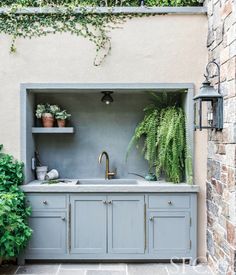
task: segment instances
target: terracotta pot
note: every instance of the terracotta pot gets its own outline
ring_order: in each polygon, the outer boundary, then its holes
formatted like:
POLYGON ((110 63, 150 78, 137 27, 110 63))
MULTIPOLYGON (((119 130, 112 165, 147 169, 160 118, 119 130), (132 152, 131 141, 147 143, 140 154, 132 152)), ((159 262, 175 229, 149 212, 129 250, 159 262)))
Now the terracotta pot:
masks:
POLYGON ((53 127, 54 123, 54 119, 53 115, 49 113, 45 113, 44 115, 43 113, 42 120, 43 127, 50 128, 48 127, 53 127))
POLYGON ((66 123, 66 120, 64 119, 58 119, 57 121, 58 127, 65 127, 66 123))

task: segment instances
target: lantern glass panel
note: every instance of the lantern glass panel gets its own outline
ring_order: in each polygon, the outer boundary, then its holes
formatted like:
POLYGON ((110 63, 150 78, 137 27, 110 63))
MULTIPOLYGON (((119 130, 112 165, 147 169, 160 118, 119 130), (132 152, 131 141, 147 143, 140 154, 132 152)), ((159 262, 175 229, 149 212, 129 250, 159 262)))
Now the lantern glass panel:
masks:
POLYGON ((198 100, 197 99, 194 103, 194 121, 195 129, 199 129, 200 125, 200 101, 198 100))
POLYGON ((208 119, 211 115, 210 114, 211 111, 209 110, 213 110, 211 108, 211 101, 205 100, 203 100, 202 103, 202 128, 209 128, 213 127, 209 125, 208 119))

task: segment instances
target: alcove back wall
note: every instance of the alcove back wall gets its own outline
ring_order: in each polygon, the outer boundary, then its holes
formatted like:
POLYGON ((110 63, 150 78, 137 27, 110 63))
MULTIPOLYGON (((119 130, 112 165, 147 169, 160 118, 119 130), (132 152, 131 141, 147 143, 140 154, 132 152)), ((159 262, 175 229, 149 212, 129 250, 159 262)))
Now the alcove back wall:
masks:
POLYGON ((145 175, 148 171, 148 167, 140 152, 135 149, 131 151, 127 164, 125 158, 128 144, 134 132, 135 127, 144 115, 143 109, 150 101, 150 95, 146 94, 123 94, 113 93, 114 102, 108 106, 101 101, 102 94, 99 92, 94 93, 79 94, 55 94, 47 95, 45 94, 37 95, 36 100, 37 103, 45 103, 58 104, 67 110, 72 116, 68 124, 75 127, 75 134, 57 134, 59 135, 49 134, 36 135, 36 149, 39 151, 42 164, 59 170, 61 177, 72 178, 103 178, 105 170, 105 160, 102 161, 102 166, 98 162, 98 156, 104 150, 108 152, 110 159, 110 166, 111 170, 117 168, 117 178, 134 178, 133 174, 129 176, 128 172, 133 172, 145 175))

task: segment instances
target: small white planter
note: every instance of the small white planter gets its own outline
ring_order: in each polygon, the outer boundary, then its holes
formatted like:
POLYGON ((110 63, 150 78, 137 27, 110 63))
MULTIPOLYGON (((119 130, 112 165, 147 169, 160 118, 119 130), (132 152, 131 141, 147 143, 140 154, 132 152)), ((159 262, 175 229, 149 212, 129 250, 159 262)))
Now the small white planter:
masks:
POLYGON ((45 180, 46 175, 47 173, 48 167, 46 166, 38 166, 36 169, 37 180, 45 180))
POLYGON ((55 169, 53 169, 47 173, 45 179, 47 180, 58 179, 59 177, 59 172, 55 169))

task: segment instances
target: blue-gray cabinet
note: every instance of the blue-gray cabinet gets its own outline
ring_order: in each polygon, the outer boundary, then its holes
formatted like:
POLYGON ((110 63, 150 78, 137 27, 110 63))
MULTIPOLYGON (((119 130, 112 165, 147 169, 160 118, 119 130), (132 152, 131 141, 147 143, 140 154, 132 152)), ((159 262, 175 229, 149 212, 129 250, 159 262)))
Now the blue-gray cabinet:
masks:
POLYGON ((106 196, 94 195, 73 195, 70 197, 71 217, 71 253, 101 254, 106 253, 107 247, 107 215, 106 196))
POLYGON ((144 229, 145 225, 144 220, 144 196, 116 195, 111 196, 89 195, 73 195, 70 197, 71 211, 71 253, 101 254, 110 253, 144 253, 144 244, 145 236, 144 229))
POLYGON ((40 258, 40 255, 51 257, 51 255, 64 255, 67 251, 67 222, 66 224, 67 218, 67 213, 65 212, 53 211, 41 212, 33 212, 29 220, 29 224, 33 231, 32 237, 29 242, 27 252, 28 257, 36 256, 40 258))
POLYGON ((184 211, 177 212, 173 212, 169 211, 167 212, 157 211, 149 212, 148 219, 149 217, 149 249, 150 253, 154 253, 159 254, 168 258, 174 257, 172 255, 179 256, 184 254, 188 251, 189 253, 191 248, 190 231, 190 220, 189 213, 184 211))
POLYGON ((115 253, 132 254, 144 253, 145 245, 145 231, 144 208, 144 195, 114 195, 112 196, 108 196, 108 253, 115 253))
POLYGON ((33 211, 29 221, 33 230, 33 234, 28 246, 21 256, 22 263, 24 259, 93 260, 156 260, 178 258, 190 259, 192 265, 197 256, 197 192, 188 192, 130 193, 63 193, 35 193, 27 193, 28 202, 32 207, 33 211))

